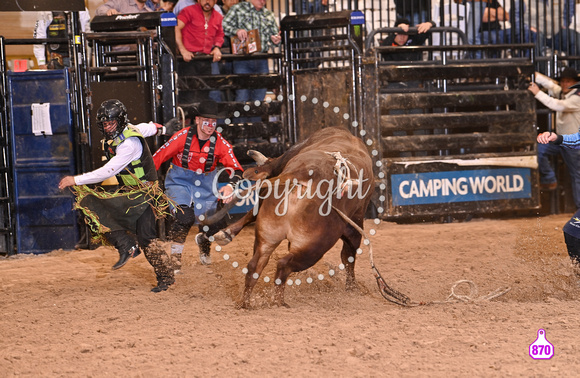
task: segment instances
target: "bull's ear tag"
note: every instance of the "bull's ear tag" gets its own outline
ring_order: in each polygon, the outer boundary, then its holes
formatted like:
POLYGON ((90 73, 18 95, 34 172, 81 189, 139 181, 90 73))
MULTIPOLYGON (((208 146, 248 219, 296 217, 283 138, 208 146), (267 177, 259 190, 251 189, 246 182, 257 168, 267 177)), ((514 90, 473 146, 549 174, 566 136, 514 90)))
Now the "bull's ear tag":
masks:
POLYGON ((537 333, 537 338, 529 347, 529 355, 534 359, 549 359, 553 357, 554 353, 554 348, 552 344, 546 339, 546 334, 544 329, 539 329, 537 333))

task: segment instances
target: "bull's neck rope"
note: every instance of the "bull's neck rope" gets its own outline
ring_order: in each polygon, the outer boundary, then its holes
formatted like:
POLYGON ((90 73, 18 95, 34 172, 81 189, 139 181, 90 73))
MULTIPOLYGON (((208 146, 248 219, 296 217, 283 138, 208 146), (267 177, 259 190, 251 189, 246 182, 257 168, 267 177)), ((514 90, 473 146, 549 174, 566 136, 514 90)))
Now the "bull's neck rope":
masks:
POLYGON ((324 152, 327 154, 335 158, 336 162, 334 166, 334 170, 340 179, 343 183, 343 188, 347 186, 357 185, 361 184, 358 179, 352 179, 349 164, 355 169, 356 169, 353 163, 346 158, 342 156, 340 152, 324 152))

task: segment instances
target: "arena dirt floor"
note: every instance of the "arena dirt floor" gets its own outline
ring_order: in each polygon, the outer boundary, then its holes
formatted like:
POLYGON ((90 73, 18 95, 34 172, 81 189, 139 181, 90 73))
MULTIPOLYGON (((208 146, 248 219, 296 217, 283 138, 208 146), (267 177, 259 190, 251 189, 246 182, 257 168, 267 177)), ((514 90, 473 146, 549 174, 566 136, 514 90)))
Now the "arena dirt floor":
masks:
MULTIPOLYGON (((561 228, 571 214, 503 220, 475 219, 469 222, 408 224, 366 221, 366 231, 377 231, 370 239, 374 249, 374 261, 387 282, 416 301, 446 301, 457 280, 471 280, 479 290, 474 299, 507 286, 512 290, 490 301, 451 302, 406 308, 387 302, 379 293, 370 266, 367 248, 357 259, 356 272, 360 290, 345 292, 345 273, 340 268, 340 241, 313 269, 291 276, 294 285, 286 287, 287 309, 270 305, 273 283, 262 280, 274 274, 275 261, 271 260, 255 291, 251 310, 235 309, 245 280, 242 271, 252 254, 253 228, 249 226, 229 245, 213 253, 214 265, 204 267, 197 262, 196 246, 187 241, 183 273, 166 293, 154 294, 149 291, 155 285, 152 269, 141 255, 116 272, 110 269, 118 256, 110 246, 94 250, 58 251, 39 256, 21 255, 0 260, 0 376, 72 376, 185 377, 230 376, 361 377, 386 376, 416 377, 495 376, 577 376, 580 366, 579 277, 567 258, 561 228), (554 348, 553 358, 534 361, 527 352, 542 328, 554 348)), ((456 294, 469 294, 467 284, 457 286, 456 294)), ((285 252, 282 245, 276 253, 279 257, 285 252)))

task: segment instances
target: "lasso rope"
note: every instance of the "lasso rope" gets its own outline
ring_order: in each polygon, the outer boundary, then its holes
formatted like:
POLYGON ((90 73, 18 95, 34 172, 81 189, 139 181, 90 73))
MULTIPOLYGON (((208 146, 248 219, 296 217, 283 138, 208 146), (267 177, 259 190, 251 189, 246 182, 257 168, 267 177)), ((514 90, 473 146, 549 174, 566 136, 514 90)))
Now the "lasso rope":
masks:
POLYGON ((367 244, 369 248, 369 256, 372 270, 378 285, 381 295, 390 302, 404 306, 417 306, 423 304, 421 303, 411 301, 409 297, 390 287, 385 281, 376 267, 374 263, 372 249, 372 245, 364 230, 355 223, 341 211, 334 206, 332 207, 342 218, 362 235, 364 239, 363 244, 367 244))
POLYGON ((429 303, 437 304, 453 302, 474 302, 487 301, 496 298, 505 294, 511 290, 511 287, 499 288, 483 296, 476 298, 478 291, 477 286, 472 281, 468 280, 459 280, 453 285, 451 289, 451 293, 445 301, 435 301, 429 303), (455 293, 455 289, 462 284, 469 284, 470 291, 468 295, 460 295, 455 293))
POLYGON ((439 304, 454 302, 458 301, 465 302, 474 302, 487 301, 503 295, 510 291, 510 287, 496 289, 496 290, 478 298, 475 298, 478 293, 477 286, 471 280, 459 280, 451 287, 451 293, 445 301, 417 302, 412 300, 404 294, 392 288, 387 284, 374 264, 372 245, 364 230, 355 223, 347 216, 334 206, 332 208, 349 224, 359 232, 363 236, 364 240, 363 244, 368 244, 369 250, 369 256, 371 267, 381 294, 386 300, 399 305, 409 307, 414 307, 422 305, 439 304), (467 295, 460 295, 455 293, 455 289, 462 284, 468 284, 471 292, 467 295))

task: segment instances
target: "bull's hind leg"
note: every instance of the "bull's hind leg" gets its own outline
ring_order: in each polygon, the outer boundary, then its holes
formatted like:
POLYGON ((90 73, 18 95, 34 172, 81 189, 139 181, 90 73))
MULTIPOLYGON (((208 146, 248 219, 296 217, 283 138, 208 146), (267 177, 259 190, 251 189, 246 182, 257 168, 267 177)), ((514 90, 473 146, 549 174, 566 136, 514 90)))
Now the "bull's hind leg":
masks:
POLYGON ((251 293, 260 276, 268 262, 272 253, 280 243, 280 241, 273 244, 268 243, 256 236, 256 240, 254 246, 254 254, 247 266, 248 273, 247 271, 245 282, 245 286, 241 301, 237 306, 241 308, 249 308, 250 299, 251 293))
POLYGON ((355 273, 356 250, 361 244, 362 235, 350 225, 347 225, 344 233, 341 238, 343 242, 343 246, 341 252, 341 258, 342 262, 345 266, 346 276, 346 290, 352 290, 356 288, 355 273))
POLYGON ((248 224, 255 221, 256 217, 253 213, 253 211, 250 211, 237 221, 213 235, 214 239, 218 244, 222 246, 226 245, 232 241, 235 236, 248 224))

